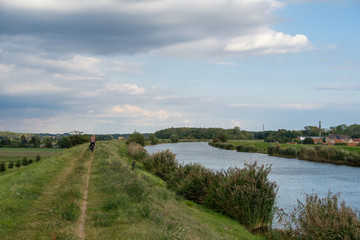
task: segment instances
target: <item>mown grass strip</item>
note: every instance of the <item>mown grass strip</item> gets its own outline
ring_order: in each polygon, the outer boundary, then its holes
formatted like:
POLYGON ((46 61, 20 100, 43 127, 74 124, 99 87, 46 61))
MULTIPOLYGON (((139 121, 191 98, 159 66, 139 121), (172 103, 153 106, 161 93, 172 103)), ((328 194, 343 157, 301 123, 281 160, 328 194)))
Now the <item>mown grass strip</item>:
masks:
POLYGON ((264 239, 260 236, 252 235, 242 226, 234 220, 208 210, 192 202, 187 201, 166 189, 164 182, 143 170, 143 166, 137 163, 135 171, 131 170, 132 159, 127 156, 125 143, 115 142, 98 143, 93 165, 89 190, 89 198, 86 227, 86 233, 87 239, 168 239, 264 239))
POLYGON ((74 222, 79 218, 81 197, 87 165, 90 159, 90 153, 86 151, 86 146, 83 145, 66 151, 61 155, 47 159, 26 168, 21 168, 11 174, 5 175, 6 181, 4 182, 0 180, 0 193, 5 195, 0 200, 1 206, 0 219, 7 219, 0 223, 0 239, 76 239, 74 225, 74 222), (24 194, 18 194, 19 190, 23 190, 24 194), (15 188, 15 194, 10 194, 15 188), (3 206, 12 206, 7 208, 3 206))

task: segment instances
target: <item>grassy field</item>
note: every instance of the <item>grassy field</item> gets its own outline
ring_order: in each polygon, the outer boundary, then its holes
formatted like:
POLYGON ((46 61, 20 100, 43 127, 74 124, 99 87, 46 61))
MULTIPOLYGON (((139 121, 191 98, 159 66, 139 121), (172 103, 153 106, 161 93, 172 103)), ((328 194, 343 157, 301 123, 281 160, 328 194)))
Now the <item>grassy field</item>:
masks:
POLYGON ((128 157, 125 143, 116 141, 98 142, 93 158, 86 144, 66 150, 61 154, 47 158, 26 167, 10 169, 0 174, 0 239, 83 239, 79 231, 83 198, 87 178, 89 175, 87 206, 85 228, 86 239, 217 239, 243 239, 256 240, 265 239, 261 236, 253 235, 237 222, 179 197, 172 192, 166 189, 164 182, 145 171, 142 165, 137 165, 134 172, 130 168, 132 160, 128 157), (88 176, 88 169, 92 170, 88 176))
POLYGON ((46 157, 53 156, 55 155, 63 152, 63 149, 47 148, 0 148, 0 162, 14 162, 20 160, 22 160, 24 157, 35 160, 36 156, 38 156, 38 155, 43 158, 46 157))

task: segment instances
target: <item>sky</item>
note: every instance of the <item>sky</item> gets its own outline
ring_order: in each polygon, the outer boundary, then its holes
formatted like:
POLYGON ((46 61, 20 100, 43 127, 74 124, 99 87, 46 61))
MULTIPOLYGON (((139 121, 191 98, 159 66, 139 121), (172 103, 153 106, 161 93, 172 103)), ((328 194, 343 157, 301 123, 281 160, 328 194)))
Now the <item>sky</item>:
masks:
POLYGON ((209 127, 232 128, 236 126, 249 131, 274 130, 282 129, 299 130, 307 126, 317 126, 320 120, 324 128, 345 124, 360 124, 360 0, 91 0, 0 0, 0 131, 35 133, 63 133, 76 130, 88 133, 131 133, 135 131, 147 133, 170 127, 209 127))

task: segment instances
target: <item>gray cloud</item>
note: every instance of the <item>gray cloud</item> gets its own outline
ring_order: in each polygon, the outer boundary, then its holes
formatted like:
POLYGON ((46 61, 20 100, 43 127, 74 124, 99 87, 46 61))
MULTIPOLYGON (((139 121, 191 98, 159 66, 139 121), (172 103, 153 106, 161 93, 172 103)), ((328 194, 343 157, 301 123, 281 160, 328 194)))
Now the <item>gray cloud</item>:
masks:
POLYGON ((48 52, 104 54, 130 54, 141 53, 182 43, 197 41, 212 38, 224 40, 246 35, 267 26, 276 20, 271 12, 283 5, 276 1, 250 1, 246 0, 240 1, 211 2, 205 1, 187 1, 181 2, 169 0, 167 1, 106 1, 108 4, 101 4, 99 0, 92 6, 81 8, 75 4, 73 9, 58 1, 58 8, 44 3, 44 7, 38 6, 31 0, 28 7, 21 7, 8 1, 5 2, 0 10, 0 35, 3 40, 14 42, 18 46, 33 46, 37 49, 42 49, 48 52))

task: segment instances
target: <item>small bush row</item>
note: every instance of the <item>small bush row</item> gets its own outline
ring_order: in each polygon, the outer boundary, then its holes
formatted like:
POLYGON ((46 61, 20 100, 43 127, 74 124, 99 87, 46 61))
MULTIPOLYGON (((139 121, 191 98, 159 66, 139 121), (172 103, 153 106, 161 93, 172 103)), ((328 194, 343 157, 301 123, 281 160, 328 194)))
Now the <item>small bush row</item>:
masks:
POLYGON ((298 153, 298 157, 299 159, 315 161, 320 162, 327 162, 339 164, 343 164, 353 166, 360 166, 360 154, 353 152, 348 152, 342 149, 340 149, 332 147, 317 146, 315 147, 302 147, 298 153))
POLYGON ((298 153, 296 149, 291 147, 285 148, 283 148, 279 145, 268 146, 268 155, 273 156, 283 157, 290 158, 296 158, 298 157, 298 153))
POLYGON ((239 152, 252 152, 250 153, 256 152, 256 148, 252 145, 238 145, 237 147, 236 145, 236 150, 239 152))
MULTIPOLYGON (((22 161, 19 160, 14 163, 15 162, 9 162, 6 169, 6 164, 4 162, 0 163, 0 172, 2 172, 6 171, 7 167, 8 169, 12 169, 14 166, 18 168, 22 166, 27 166, 33 163, 33 160, 31 159, 27 159, 25 156, 22 160, 22 161)), ((39 155, 36 157, 36 161, 40 161, 41 157, 39 155)))
POLYGON ((251 231, 268 229, 271 225, 275 204, 275 200, 278 188, 274 182, 270 182, 268 178, 270 167, 259 166, 255 163, 246 165, 244 169, 236 168, 232 168, 218 172, 214 172, 198 164, 179 165, 174 154, 166 150, 148 156, 142 159, 145 168, 154 174, 162 178, 167 184, 168 188, 174 191, 179 195, 189 200, 202 204, 236 219, 251 231))
POLYGON ((210 141, 208 144, 214 147, 222 149, 231 150, 235 150, 236 148, 237 147, 233 144, 224 142, 214 142, 210 141))

